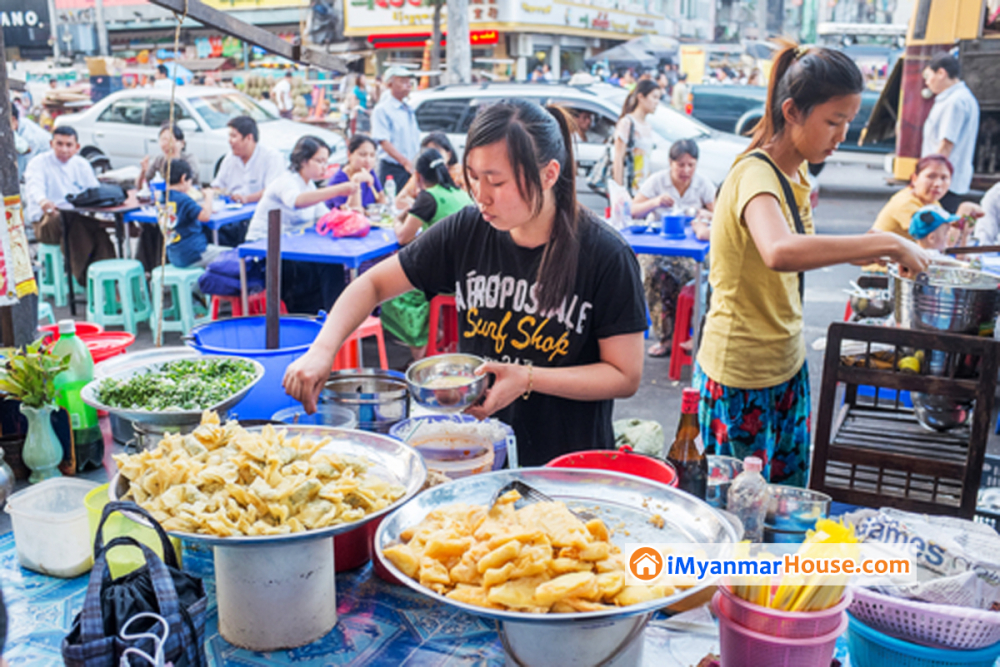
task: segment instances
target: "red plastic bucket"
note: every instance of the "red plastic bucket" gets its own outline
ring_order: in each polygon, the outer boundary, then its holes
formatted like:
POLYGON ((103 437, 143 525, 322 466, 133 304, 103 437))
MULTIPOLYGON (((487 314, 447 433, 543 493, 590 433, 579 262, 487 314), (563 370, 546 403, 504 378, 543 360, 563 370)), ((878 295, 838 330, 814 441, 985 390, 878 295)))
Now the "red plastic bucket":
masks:
POLYGON ((623 446, 616 450, 589 450, 562 455, 548 462, 544 467, 599 469, 636 475, 674 487, 678 486, 677 473, 670 463, 654 457, 633 453, 631 447, 623 446))

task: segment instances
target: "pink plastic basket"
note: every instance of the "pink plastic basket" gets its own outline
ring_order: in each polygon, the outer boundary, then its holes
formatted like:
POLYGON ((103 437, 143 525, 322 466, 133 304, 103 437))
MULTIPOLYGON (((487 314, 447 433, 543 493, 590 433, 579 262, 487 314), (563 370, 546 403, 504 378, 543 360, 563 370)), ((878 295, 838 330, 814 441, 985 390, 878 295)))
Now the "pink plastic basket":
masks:
POLYGON ((722 593, 717 591, 712 600, 712 608, 719 619, 721 667, 745 667, 749 665, 756 667, 829 667, 833 657, 837 639, 848 627, 848 616, 841 611, 838 625, 832 632, 812 638, 799 638, 777 637, 751 630, 736 623, 721 612, 719 605, 722 593))
POLYGON ((826 610, 810 612, 790 612, 762 607, 739 598, 724 586, 719 586, 720 595, 719 606, 721 613, 734 622, 750 630, 772 636, 792 638, 812 638, 833 632, 840 626, 843 620, 844 612, 851 603, 852 598, 850 590, 846 590, 844 596, 838 604, 826 610))
POLYGON ((895 638, 931 647, 965 650, 980 649, 1000 642, 1000 613, 962 607, 934 604, 892 597, 878 593, 867 588, 857 587, 854 591, 854 601, 849 611, 860 621, 878 631, 895 638))

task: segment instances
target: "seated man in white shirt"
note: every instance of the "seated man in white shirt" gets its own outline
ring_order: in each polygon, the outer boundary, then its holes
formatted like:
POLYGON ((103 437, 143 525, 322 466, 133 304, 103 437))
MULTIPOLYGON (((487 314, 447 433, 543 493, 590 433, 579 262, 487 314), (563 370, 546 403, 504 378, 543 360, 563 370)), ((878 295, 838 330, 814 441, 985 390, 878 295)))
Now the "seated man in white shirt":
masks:
POLYGON ((62 244, 64 223, 69 225, 69 247, 62 247, 63 253, 69 251, 74 275, 80 284, 85 284, 88 266, 93 262, 115 257, 114 246, 99 220, 71 211, 59 210, 58 206, 65 206, 67 195, 79 193, 88 188, 100 185, 88 161, 77 154, 80 148, 75 130, 64 126, 54 129, 50 150, 32 159, 25 170, 24 200, 27 222, 34 225, 36 238, 43 244, 62 244))
POLYGON ((256 122, 248 116, 240 116, 230 120, 227 124, 229 128, 229 141, 231 150, 224 158, 215 179, 211 183, 212 187, 228 195, 235 201, 242 203, 249 203, 259 201, 266 187, 285 172, 284 160, 279 153, 271 149, 258 145, 259 133, 256 122))
POLYGON ((18 170, 22 178, 29 161, 35 157, 49 150, 51 139, 51 135, 27 117, 22 118, 17 106, 11 104, 11 125, 16 135, 23 140, 24 150, 18 149, 18 170))

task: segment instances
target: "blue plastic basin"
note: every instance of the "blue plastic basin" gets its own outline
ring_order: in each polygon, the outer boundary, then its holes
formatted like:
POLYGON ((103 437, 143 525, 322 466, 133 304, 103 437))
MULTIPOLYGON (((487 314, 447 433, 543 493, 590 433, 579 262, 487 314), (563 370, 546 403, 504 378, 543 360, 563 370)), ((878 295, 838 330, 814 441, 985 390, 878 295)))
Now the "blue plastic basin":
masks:
POLYGON ((321 314, 318 320, 301 317, 281 317, 279 327, 279 349, 266 350, 265 317, 242 317, 207 323, 193 328, 187 344, 202 354, 239 356, 254 359, 264 366, 266 372, 258 384, 230 412, 241 419, 268 419, 280 409, 300 405, 297 401, 285 393, 282 384, 286 368, 296 359, 304 354, 320 332, 325 315, 321 314))

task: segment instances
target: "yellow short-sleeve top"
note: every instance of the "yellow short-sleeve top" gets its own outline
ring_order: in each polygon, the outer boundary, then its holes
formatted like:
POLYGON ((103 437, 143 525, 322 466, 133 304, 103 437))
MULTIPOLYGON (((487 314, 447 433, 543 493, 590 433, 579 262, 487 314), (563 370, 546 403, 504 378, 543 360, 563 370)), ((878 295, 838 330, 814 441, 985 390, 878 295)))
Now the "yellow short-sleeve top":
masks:
MULTIPOLYGON (((761 194, 771 195, 779 201, 790 231, 795 234, 795 224, 777 176, 770 165, 750 155, 743 155, 735 162, 723 184, 716 202, 711 235, 709 279, 713 292, 698 357, 699 364, 708 377, 725 386, 746 389, 758 389, 775 386, 792 378, 805 362, 802 310, 797 273, 773 271, 765 265, 744 219, 744 209, 752 199, 761 194)), ((799 171, 799 182, 789 180, 806 234, 814 234, 807 166, 804 162, 799 171)))
POLYGON ((915 241, 908 231, 911 220, 915 212, 925 204, 915 196, 911 187, 907 186, 892 196, 879 213, 873 226, 873 230, 895 233, 911 241, 915 241))

